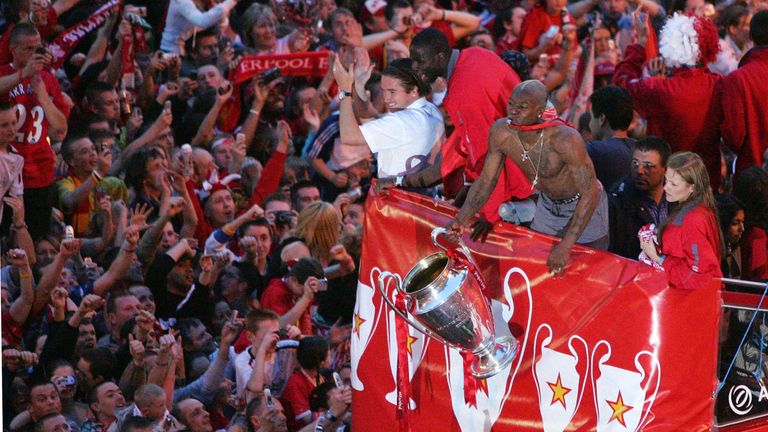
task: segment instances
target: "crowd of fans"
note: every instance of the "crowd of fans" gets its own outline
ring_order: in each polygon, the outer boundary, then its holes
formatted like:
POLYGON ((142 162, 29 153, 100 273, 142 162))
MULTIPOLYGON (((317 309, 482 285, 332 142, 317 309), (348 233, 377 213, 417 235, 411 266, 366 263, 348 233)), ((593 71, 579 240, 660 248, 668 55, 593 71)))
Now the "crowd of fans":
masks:
MULTIPOLYGON (((0 28, 0 245, 2 257, 3 428, 12 431, 254 431, 343 430, 350 425, 349 348, 365 211, 363 203, 376 177, 404 186, 403 177, 445 165, 464 150, 478 176, 484 155, 445 140, 468 129, 460 111, 445 108, 457 62, 445 58, 447 74, 428 73, 432 45, 490 55, 518 81, 539 80, 547 90, 551 109, 575 123, 610 202, 610 251, 635 260, 642 252, 637 230, 648 224, 662 225, 677 209, 664 195, 665 167, 673 151, 697 151, 706 166, 716 200, 722 239, 722 275, 752 280, 768 280, 768 97, 768 3, 757 0, 710 1, 700 0, 526 0, 283 0, 270 3, 250 0, 4 0, 0 28), (692 64, 671 62, 664 45, 653 49, 664 26, 678 16, 693 16, 720 33, 712 48, 701 37, 692 64), (237 65, 250 56, 297 54, 328 51, 328 71, 314 76, 274 68, 237 82, 237 65), (56 37, 89 19, 93 22, 74 33, 77 43, 69 47, 56 37)), ((468 184, 453 193, 444 174, 442 183, 410 183, 412 191, 460 203, 468 184)), ((480 85, 460 93, 465 102, 484 99, 480 85)), ((498 204, 479 220, 498 223, 498 204)))

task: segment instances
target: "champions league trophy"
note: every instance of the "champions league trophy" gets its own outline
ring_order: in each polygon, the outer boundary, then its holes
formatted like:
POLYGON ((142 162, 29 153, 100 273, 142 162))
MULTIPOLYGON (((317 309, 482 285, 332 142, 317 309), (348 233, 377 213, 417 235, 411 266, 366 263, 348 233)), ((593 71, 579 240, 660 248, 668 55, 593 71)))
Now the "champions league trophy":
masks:
POLYGON ((492 314, 487 300, 483 294, 485 283, 467 248, 460 239, 457 247, 449 249, 438 242, 438 236, 447 234, 444 228, 434 228, 431 236, 434 244, 444 250, 431 255, 419 261, 407 274, 400 285, 398 277, 389 272, 382 272, 379 277, 379 292, 391 308, 417 330, 441 343, 464 352, 471 352, 475 357, 470 368, 472 375, 479 379, 485 379, 495 375, 511 363, 517 355, 518 342, 514 337, 508 336, 496 338, 492 314), (394 279, 398 297, 401 301, 392 301, 386 293, 386 282, 389 277, 394 279), (397 303, 403 304, 399 309, 397 303), (414 319, 409 319, 408 314, 414 319))

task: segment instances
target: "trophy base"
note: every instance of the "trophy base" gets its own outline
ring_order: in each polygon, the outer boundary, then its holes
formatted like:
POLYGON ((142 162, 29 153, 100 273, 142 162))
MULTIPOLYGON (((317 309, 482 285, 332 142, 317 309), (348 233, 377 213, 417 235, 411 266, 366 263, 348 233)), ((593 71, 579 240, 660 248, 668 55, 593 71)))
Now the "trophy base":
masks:
POLYGON ((475 360, 471 363, 470 371, 473 376, 478 379, 487 379, 497 374, 510 365, 516 357, 518 349, 519 343, 516 338, 509 336, 505 336, 496 338, 492 348, 477 354, 475 360))

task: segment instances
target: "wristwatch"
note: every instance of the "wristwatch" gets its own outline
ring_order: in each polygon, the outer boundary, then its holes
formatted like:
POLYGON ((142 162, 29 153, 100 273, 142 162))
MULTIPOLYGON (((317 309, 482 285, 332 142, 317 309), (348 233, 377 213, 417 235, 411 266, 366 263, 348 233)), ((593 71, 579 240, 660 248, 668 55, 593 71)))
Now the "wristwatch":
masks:
POLYGON ((353 93, 342 90, 340 90, 338 96, 338 101, 341 102, 344 98, 353 96, 352 95, 352 94, 353 93))
POLYGON ((339 419, 329 410, 325 413, 324 417, 329 421, 331 422, 335 422, 339 419))

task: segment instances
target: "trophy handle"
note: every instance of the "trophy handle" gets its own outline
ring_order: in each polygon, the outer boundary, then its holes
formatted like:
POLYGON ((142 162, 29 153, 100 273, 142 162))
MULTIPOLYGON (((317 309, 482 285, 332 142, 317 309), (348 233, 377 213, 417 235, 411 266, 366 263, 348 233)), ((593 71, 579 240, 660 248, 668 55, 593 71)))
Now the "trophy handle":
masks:
POLYGON ((434 244, 438 247, 448 252, 460 249, 461 253, 476 267, 477 267, 473 259, 470 251, 461 239, 459 236, 456 245, 457 247, 449 248, 442 244, 438 241, 438 237, 442 234, 445 238, 448 232, 445 228, 437 227, 432 230, 431 237, 434 244))
POLYGON ((407 312, 409 308, 409 297, 405 291, 403 291, 397 276, 390 272, 384 271, 379 275, 378 282, 378 288, 384 300, 394 312, 402 318, 415 329, 426 336, 430 337, 447 346, 455 348, 461 351, 466 351, 466 349, 457 346, 447 341, 440 336, 408 317, 407 312), (406 311, 402 311, 395 305, 393 301, 388 298, 386 290, 386 280, 392 277, 395 281, 395 286, 398 294, 402 296, 406 311))

